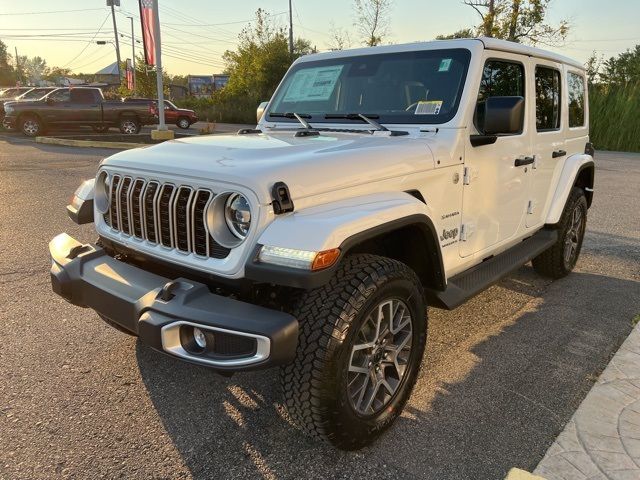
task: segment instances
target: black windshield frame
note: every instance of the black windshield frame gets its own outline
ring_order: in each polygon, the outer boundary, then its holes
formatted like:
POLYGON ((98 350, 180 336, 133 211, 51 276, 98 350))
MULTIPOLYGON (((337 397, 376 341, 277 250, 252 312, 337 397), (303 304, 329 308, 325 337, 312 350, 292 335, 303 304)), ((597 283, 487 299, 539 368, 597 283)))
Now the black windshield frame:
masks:
MULTIPOLYGON (((291 67, 275 93, 264 118, 270 121, 286 123, 297 123, 296 119, 277 117, 271 118, 271 113, 285 113, 294 112, 308 115, 309 123, 347 123, 352 124, 358 122, 350 119, 339 120, 325 118, 325 114, 333 115, 338 114, 350 114, 359 113, 376 116, 378 122, 384 124, 445 124, 455 117, 459 110, 461 99, 465 90, 471 57, 471 51, 465 48, 454 49, 433 49, 386 53, 348 57, 334 57, 321 60, 300 62, 291 67), (337 110, 325 111, 321 113, 302 110, 297 105, 282 111, 282 103, 302 103, 300 102, 284 102, 286 95, 286 91, 289 87, 293 77, 299 70, 344 65, 347 69, 360 62, 371 61, 380 63, 386 60, 419 60, 455 59, 459 75, 454 76, 458 83, 457 90, 453 90, 455 99, 451 102, 448 110, 440 114, 430 115, 415 114, 413 110, 406 113, 396 110, 392 112, 376 111, 364 107, 360 112, 358 108, 347 111, 337 110)), ((334 100, 328 100, 329 104, 334 100)), ((406 82, 412 81, 408 78, 406 82)), ((424 83, 422 87, 426 89, 424 83)))

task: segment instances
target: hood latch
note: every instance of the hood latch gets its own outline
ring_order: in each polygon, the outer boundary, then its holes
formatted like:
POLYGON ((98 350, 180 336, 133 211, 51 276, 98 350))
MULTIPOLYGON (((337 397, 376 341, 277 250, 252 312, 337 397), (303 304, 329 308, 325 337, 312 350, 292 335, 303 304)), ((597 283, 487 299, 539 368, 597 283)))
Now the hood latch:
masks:
POLYGON ((272 188, 272 204, 275 214, 277 215, 294 211, 294 205, 292 200, 290 194, 288 187, 284 182, 276 182, 272 188))

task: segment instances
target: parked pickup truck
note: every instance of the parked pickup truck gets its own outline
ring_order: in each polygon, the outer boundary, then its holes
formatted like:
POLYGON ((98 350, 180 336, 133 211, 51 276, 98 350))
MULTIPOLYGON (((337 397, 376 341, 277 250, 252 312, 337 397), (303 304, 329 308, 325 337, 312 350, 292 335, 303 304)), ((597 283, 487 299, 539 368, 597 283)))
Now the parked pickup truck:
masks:
POLYGON ((111 127, 118 127, 123 134, 137 134, 142 125, 155 124, 157 118, 155 108, 148 105, 130 104, 119 101, 105 101, 102 92, 99 88, 85 87, 75 87, 73 88, 58 88, 39 100, 6 103, 3 125, 8 129, 17 128, 26 136, 36 136, 42 134, 48 127, 61 126, 90 126, 96 131, 103 131, 111 127))

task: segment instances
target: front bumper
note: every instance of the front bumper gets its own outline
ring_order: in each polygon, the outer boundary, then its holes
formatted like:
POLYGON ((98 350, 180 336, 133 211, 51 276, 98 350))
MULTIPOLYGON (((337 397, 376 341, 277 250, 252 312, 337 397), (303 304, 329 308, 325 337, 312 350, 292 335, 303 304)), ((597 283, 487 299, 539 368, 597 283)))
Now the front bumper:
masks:
POLYGON ((5 115, 2 119, 2 124, 5 129, 10 130, 14 129, 17 117, 13 116, 7 116, 5 115))
POLYGON ((206 285, 182 278, 174 280, 157 275, 112 258, 99 246, 80 243, 66 234, 60 234, 50 242, 49 248, 52 261, 51 278, 53 291, 74 305, 92 309, 123 328, 138 335, 141 341, 153 348, 188 362, 207 366, 219 370, 234 371, 258 369, 289 363, 295 356, 298 333, 298 321, 291 315, 211 293, 206 285), (223 352, 194 352, 192 339, 187 338, 194 326, 210 334, 216 346, 223 343, 223 352), (254 346, 251 350, 234 351, 234 346, 247 345, 247 340, 254 346))

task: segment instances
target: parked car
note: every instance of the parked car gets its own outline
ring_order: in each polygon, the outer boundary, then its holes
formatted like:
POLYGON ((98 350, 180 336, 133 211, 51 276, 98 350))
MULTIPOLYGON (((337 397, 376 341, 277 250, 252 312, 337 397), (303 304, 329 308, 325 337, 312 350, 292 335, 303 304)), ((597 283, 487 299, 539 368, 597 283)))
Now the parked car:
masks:
MULTIPOLYGON (((198 121, 198 117, 194 110, 179 108, 175 104, 168 100, 164 100, 165 108, 165 124, 174 124, 183 129, 187 129, 194 123, 198 121)), ((130 97, 122 100, 126 102, 143 103, 152 103, 155 107, 157 104, 157 100, 151 99, 130 97)))
POLYGON ((419 374, 427 337, 427 306, 452 310, 530 260, 536 272, 554 279, 570 274, 579 257, 594 186, 594 151, 589 139, 589 118, 585 71, 582 63, 545 50, 489 38, 394 45, 314 54, 300 58, 290 68, 269 103, 261 105, 257 127, 229 135, 197 137, 119 153, 102 161, 95 178, 80 185, 67 209, 71 218, 81 224, 94 222, 99 242, 84 244, 63 233, 50 242, 52 290, 73 304, 94 309, 104 321, 171 357, 226 373, 278 366, 288 415, 301 429, 342 449, 357 449, 374 441, 401 413, 419 374))
POLYGON ((15 100, 23 94, 32 90, 35 87, 15 87, 11 88, 7 88, 0 91, 0 122, 2 122, 5 116, 4 105, 7 102, 15 100))
POLYGON ((57 88, 39 100, 15 102, 10 102, 5 105, 6 114, 3 124, 8 128, 19 128, 26 136, 35 136, 40 134, 48 128, 64 126, 68 127, 89 126, 98 131, 103 131, 111 127, 118 127, 123 134, 137 134, 142 126, 157 123, 155 111, 146 105, 127 104, 121 101, 105 101, 101 89, 90 87, 57 88))

